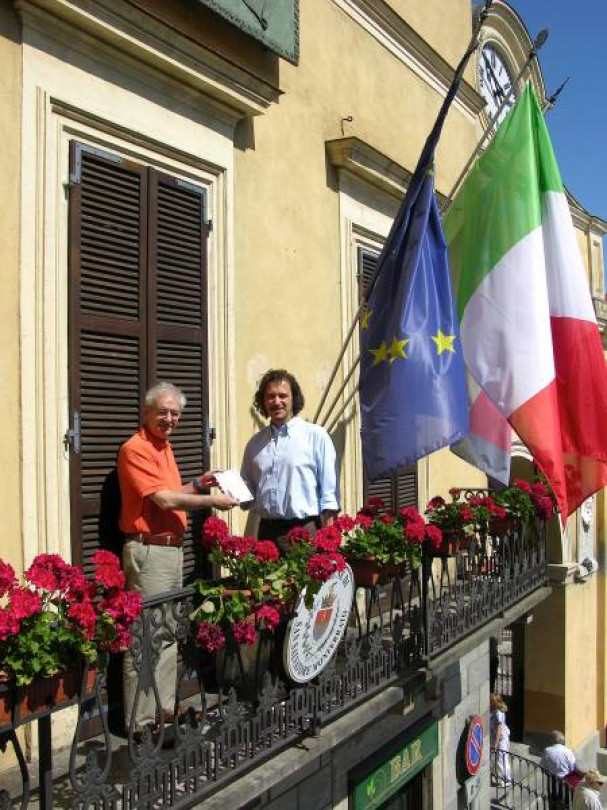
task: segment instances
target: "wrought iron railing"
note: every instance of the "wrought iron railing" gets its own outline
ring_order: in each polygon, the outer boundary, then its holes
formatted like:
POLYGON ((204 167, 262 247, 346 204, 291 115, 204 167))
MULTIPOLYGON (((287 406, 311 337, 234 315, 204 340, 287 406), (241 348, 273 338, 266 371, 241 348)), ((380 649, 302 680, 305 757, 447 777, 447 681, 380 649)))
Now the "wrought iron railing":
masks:
MULTIPOLYGON (((88 691, 85 671, 78 699, 78 716, 64 793, 73 807, 119 808, 192 807, 280 750, 318 732, 319 728, 419 670, 432 658, 547 581, 542 531, 520 535, 488 536, 475 540, 464 552, 433 559, 427 551, 421 569, 397 578, 384 600, 375 586, 365 590, 365 612, 354 608, 343 641, 328 667, 311 683, 287 686, 281 668, 280 639, 261 629, 258 652, 245 667, 238 647, 228 647, 229 666, 202 655, 194 642, 195 629, 190 621, 195 597, 192 588, 145 599, 143 616, 135 628, 131 652, 138 694, 151 693, 157 727, 137 728, 134 716, 127 719, 128 731, 108 728, 107 678, 100 669, 93 692, 88 691), (162 650, 176 646, 180 663, 177 691, 183 713, 165 719, 155 675, 162 650), (86 739, 85 725, 91 726, 91 717, 96 724, 96 736, 86 739)), ((52 749, 50 714, 60 707, 51 705, 39 715, 40 749, 40 805, 45 808, 52 806, 52 749)), ((15 727, 28 721, 15 712, 11 728, 0 726, 0 747, 15 749, 21 770, 22 794, 10 796, 0 788, 0 809, 16 799, 24 809, 29 801, 30 780, 15 727)))
POLYGON ((543 524, 533 523, 516 530, 512 529, 500 534, 479 534, 467 539, 456 554, 441 556, 438 562, 425 557, 423 564, 425 570, 423 599, 426 657, 433 658, 531 593, 547 583, 547 571, 545 547, 545 528, 543 524))
POLYGON ((530 807, 539 810, 570 810, 573 803, 573 789, 566 782, 551 774, 534 761, 517 754, 496 749, 491 749, 491 788, 492 808, 502 808, 509 810, 525 810, 530 807))

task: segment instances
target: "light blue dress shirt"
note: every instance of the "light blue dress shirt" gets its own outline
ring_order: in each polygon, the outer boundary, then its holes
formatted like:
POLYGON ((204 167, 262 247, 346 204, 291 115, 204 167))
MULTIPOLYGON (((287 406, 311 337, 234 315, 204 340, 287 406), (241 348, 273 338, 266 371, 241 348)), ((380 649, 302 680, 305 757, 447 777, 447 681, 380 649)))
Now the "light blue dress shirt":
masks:
POLYGON ((336 453, 331 439, 325 429, 294 416, 284 425, 280 427, 269 425, 252 438, 246 446, 241 472, 255 498, 252 510, 262 518, 281 519, 303 518, 318 515, 325 510, 339 511, 338 473, 336 453))

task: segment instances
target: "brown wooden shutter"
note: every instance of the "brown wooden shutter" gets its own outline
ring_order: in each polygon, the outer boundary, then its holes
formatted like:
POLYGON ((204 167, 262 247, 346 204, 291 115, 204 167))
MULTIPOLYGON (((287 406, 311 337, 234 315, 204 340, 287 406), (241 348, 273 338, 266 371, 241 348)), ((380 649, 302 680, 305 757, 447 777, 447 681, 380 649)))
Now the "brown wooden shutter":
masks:
MULTIPOLYGON (((154 381, 170 380, 184 391, 188 401, 178 427, 171 440, 183 481, 193 478, 209 467, 206 415, 208 411, 207 368, 207 315, 206 296, 207 284, 206 249, 208 229, 205 219, 204 189, 152 171, 150 177, 150 278, 155 280, 150 285, 150 309, 153 334, 150 335, 150 376, 154 381)), ((201 523, 207 514, 195 513, 184 540, 184 582, 188 582, 203 562, 199 540, 201 523)))
MULTIPOLYGON (((392 511, 407 506, 418 506, 417 468, 417 464, 413 464, 388 477, 369 482, 365 472, 363 482, 364 501, 373 496, 381 498, 392 511)), ((362 298, 375 274, 379 253, 359 246, 358 253, 358 275, 359 297, 362 298)))
POLYGON ((99 520, 102 488, 114 465, 120 444, 131 435, 139 420, 141 397, 145 389, 147 220, 147 174, 143 168, 120 158, 73 142, 70 155, 70 314, 69 333, 70 355, 70 405, 72 428, 77 433, 80 419, 81 444, 77 448, 77 435, 73 440, 70 466, 72 549, 74 561, 86 565, 99 544, 99 520))
MULTIPOLYGON (((206 415, 208 411, 207 371, 206 244, 208 228, 205 222, 204 190, 116 156, 73 141, 70 160, 70 412, 80 420, 80 447, 73 436, 70 469, 73 560, 87 564, 98 545, 103 492, 114 469, 119 446, 133 433, 140 421, 140 404, 147 387, 160 380, 170 380, 183 389, 189 401, 172 442, 184 482, 209 466, 206 415)), ((185 578, 192 578, 195 560, 190 530, 186 539, 185 578)))

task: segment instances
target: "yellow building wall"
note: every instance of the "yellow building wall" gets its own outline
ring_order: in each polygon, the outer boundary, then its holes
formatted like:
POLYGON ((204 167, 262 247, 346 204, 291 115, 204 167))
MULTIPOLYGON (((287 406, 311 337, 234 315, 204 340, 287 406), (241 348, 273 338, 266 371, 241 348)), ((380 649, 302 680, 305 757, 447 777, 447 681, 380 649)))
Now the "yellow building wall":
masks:
POLYGON ((583 583, 571 583, 553 586, 552 595, 533 610, 533 622, 527 626, 525 645, 525 727, 527 732, 548 733, 555 728, 564 732, 568 745, 574 748, 580 746, 600 725, 597 697, 604 667, 602 645, 599 639, 598 628, 604 621, 597 611, 599 589, 603 587, 603 577, 596 576, 583 583))
POLYGON ((0 559, 10 563, 20 573, 23 565, 21 538, 21 442, 19 426, 21 422, 19 319, 20 201, 20 173, 21 57, 20 30, 16 14, 11 4, 1 3, 0 8, 0 144, 0 175, 2 179, 2 193, 0 197, 0 243, 2 247, 2 293, 0 297, 0 393, 4 406, 4 429, 0 452, 0 465, 3 471, 3 483, 0 489, 0 509, 4 530, 0 535, 0 559))
MULTIPOLYGON (((301 4, 301 60, 298 67, 280 62, 280 86, 284 93, 279 102, 242 131, 235 157, 235 298, 238 455, 259 424, 250 406, 258 376, 270 367, 287 367, 300 379, 307 402, 303 415, 311 419, 340 348, 343 331, 339 325, 349 323, 353 313, 343 313, 340 274, 341 238, 338 181, 325 153, 325 141, 353 135, 412 172, 443 97, 346 14, 336 3, 316 0, 301 4), (351 115, 352 122, 341 121, 351 115)), ((437 189, 447 193, 476 143, 476 120, 454 105, 448 117, 437 156, 437 189)), ((469 6, 458 0, 427 9, 424 3, 407 3, 407 8, 421 20, 427 12, 445 36, 441 42, 433 25, 433 46, 446 50, 448 61, 456 61, 464 50, 471 33, 469 6)), ((399 200, 391 199, 386 206, 393 217, 399 200)), ((442 487, 443 462, 439 463, 436 486, 442 487)))

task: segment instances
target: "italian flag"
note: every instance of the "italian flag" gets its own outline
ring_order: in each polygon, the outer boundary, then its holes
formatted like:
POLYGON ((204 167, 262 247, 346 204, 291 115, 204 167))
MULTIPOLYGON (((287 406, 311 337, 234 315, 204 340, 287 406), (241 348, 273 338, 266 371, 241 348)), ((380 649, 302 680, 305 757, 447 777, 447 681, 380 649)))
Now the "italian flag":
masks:
POLYGON ((475 403, 489 425, 487 401, 506 419, 526 445, 553 488, 563 519, 607 482, 607 369, 586 275, 556 160, 537 98, 529 84, 468 177, 443 223, 448 243, 466 365, 477 386, 475 403))

